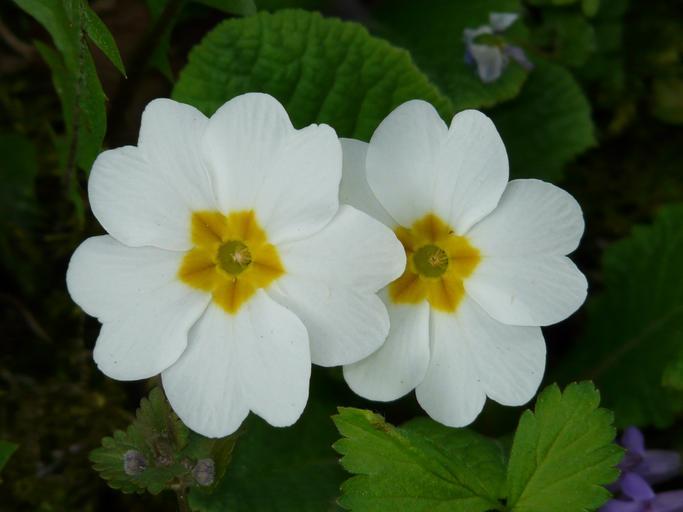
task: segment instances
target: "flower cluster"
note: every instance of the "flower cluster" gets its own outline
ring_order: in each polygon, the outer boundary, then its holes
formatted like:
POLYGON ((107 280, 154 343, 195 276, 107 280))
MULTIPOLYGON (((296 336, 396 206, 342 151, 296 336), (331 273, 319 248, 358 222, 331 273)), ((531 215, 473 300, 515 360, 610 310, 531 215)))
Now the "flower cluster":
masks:
POLYGON ((677 452, 662 450, 646 450, 643 435, 636 427, 628 427, 623 433, 620 444, 627 450, 619 466, 621 473, 620 479, 611 489, 615 494, 619 493, 622 497, 609 501, 599 512, 683 512, 683 490, 655 493, 650 484, 661 483, 679 474, 681 467, 681 457, 677 452))
POLYGON ((478 76, 483 83, 491 83, 498 80, 507 67, 511 58, 526 70, 533 68, 533 64, 528 58, 521 47, 509 44, 502 35, 518 18, 518 14, 512 13, 498 13, 492 12, 489 16, 489 23, 473 29, 469 28, 464 29, 463 36, 466 48, 465 55, 465 62, 471 65, 476 65, 478 76), (479 42, 480 38, 487 38, 486 42, 479 42))
POLYGON ((433 418, 449 426, 463 426, 475 420, 487 396, 505 405, 522 405, 534 396, 545 370, 545 346, 540 327, 563 320, 584 302, 587 285, 583 275, 566 256, 576 248, 584 228, 581 209, 569 193, 538 180, 509 180, 505 147, 491 120, 478 111, 463 111, 447 126, 428 103, 413 100, 400 106, 381 123, 368 144, 339 138, 326 124, 294 129, 283 107, 269 95, 252 93, 233 98, 208 119, 194 108, 168 100, 154 100, 144 111, 138 145, 105 151, 96 160, 88 183, 92 211, 109 234, 86 239, 73 255, 67 274, 68 290, 79 305, 103 324, 93 354, 99 369, 119 380, 143 379, 159 374, 170 405, 191 429, 215 438, 233 433, 251 410, 276 427, 295 423, 307 401, 311 365, 343 366, 345 379, 356 393, 373 400, 393 400, 415 389, 420 404, 433 418))

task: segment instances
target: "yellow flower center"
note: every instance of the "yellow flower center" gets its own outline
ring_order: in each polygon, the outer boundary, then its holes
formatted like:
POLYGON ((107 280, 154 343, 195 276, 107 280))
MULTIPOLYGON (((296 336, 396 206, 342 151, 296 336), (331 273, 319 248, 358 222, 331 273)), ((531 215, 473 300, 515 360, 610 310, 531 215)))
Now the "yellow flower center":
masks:
POLYGON ((434 214, 429 214, 414 223, 410 229, 400 227, 396 229, 396 235, 403 245, 407 255, 407 264, 403 275, 389 285, 390 298, 396 303, 419 303, 426 299, 436 309, 447 312, 454 312, 464 296, 464 279, 471 275, 481 259, 480 252, 470 244, 466 237, 455 234, 453 229, 434 214))
POLYGON ((259 226, 253 210, 233 212, 227 215, 214 211, 200 211, 192 213, 191 226, 191 236, 194 247, 184 257, 178 272, 179 278, 189 286, 212 293, 214 302, 233 315, 259 288, 265 288, 284 273, 284 269, 275 246, 267 242, 266 232, 259 226))

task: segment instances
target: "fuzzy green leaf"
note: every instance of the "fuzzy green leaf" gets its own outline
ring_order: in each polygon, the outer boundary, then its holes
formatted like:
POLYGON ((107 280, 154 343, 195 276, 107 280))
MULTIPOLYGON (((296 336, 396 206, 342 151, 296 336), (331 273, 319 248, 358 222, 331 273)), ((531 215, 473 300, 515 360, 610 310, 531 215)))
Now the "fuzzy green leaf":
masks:
POLYGON ((416 511, 482 512, 502 509, 499 499, 504 481, 504 457, 502 448, 494 442, 468 429, 450 429, 423 417, 398 428, 386 423, 382 417, 369 411, 340 407, 338 415, 333 418, 343 438, 333 446, 343 456, 341 462, 346 470, 357 475, 343 484, 341 503, 345 508, 359 512, 384 512, 389 510, 416 511))
POLYGON ((603 486, 612 482, 619 476, 616 467, 622 456, 622 449, 613 442, 616 432, 612 424, 613 416, 609 410, 599 408, 600 394, 590 382, 570 384, 562 393, 556 384, 549 386, 538 397, 534 412, 526 411, 522 416, 513 441, 507 475, 507 503, 513 512, 536 512, 540 511, 573 512, 596 509, 609 499, 610 493, 603 486))
POLYGON ((263 12, 251 17, 225 21, 207 35, 203 41, 191 52, 188 64, 182 73, 172 95, 177 100, 191 104, 210 115, 226 101, 237 95, 252 91, 266 92, 279 99, 288 111, 295 126, 302 127, 312 123, 327 123, 334 127, 339 135, 367 140, 384 117, 398 105, 410 99, 421 98, 431 102, 446 118, 452 114, 452 106, 414 65, 407 52, 393 47, 385 41, 372 37, 358 24, 324 18, 316 13, 297 10, 285 10, 271 14, 263 12))
POLYGON ((116 43, 111 33, 105 24, 84 0, 83 7, 83 26, 88 36, 91 40, 104 54, 120 72, 122 75, 126 76, 125 68, 116 43))
POLYGON ((514 100, 499 106, 490 113, 507 147, 510 160, 512 177, 530 177, 553 181, 560 179, 564 165, 595 143, 590 106, 579 85, 568 71, 558 65, 540 61, 531 73, 520 95, 514 100))
MULTIPOLYGON (((519 0, 479 0, 470 2, 447 0, 401 0, 384 3, 385 7, 375 14, 381 23, 379 31, 398 45, 408 49, 418 65, 441 90, 451 98, 455 111, 471 108, 490 107, 498 103, 514 98, 519 92, 528 73, 515 62, 511 62, 500 78, 493 83, 485 84, 481 82, 475 67, 465 62, 465 46, 463 34, 465 28, 476 28, 489 22, 488 16, 492 12, 520 13, 521 7, 519 0)), ((527 34, 521 21, 517 21, 502 35, 510 44, 522 44, 527 34)))
POLYGON ((143 398, 134 421, 126 431, 116 431, 112 437, 105 437, 102 441, 102 446, 92 451, 90 457, 94 467, 112 488, 118 489, 125 493, 148 491, 154 495, 174 484, 187 485, 197 485, 191 472, 198 460, 210 458, 214 461, 217 478, 225 472, 235 441, 234 436, 218 440, 205 438, 189 430, 172 411, 160 388, 155 388, 150 393, 148 398, 143 398), (131 450, 137 452, 145 463, 145 467, 135 474, 126 473, 124 469, 124 455, 131 450))
POLYGON ((600 388, 606 406, 614 410, 618 426, 636 425, 640 426, 653 425, 664 427, 672 423, 677 413, 683 410, 683 392, 663 386, 663 379, 667 380, 665 371, 675 371, 673 365, 680 360, 683 343, 683 277, 680 266, 683 259, 683 203, 662 208, 653 225, 635 227, 631 235, 608 248, 603 256, 604 292, 588 301, 588 318, 586 330, 580 341, 566 358, 559 372, 560 377, 566 379, 574 378, 578 375, 593 379, 600 388))

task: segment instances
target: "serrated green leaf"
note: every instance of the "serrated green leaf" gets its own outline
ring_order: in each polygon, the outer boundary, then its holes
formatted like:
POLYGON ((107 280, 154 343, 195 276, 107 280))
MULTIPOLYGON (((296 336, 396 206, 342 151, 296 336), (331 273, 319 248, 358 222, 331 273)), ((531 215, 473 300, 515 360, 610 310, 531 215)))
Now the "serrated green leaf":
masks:
POLYGON ((171 409, 160 388, 154 388, 147 397, 142 399, 134 422, 124 431, 116 431, 112 437, 105 437, 102 441, 102 446, 92 451, 90 457, 94 468, 111 487, 126 493, 141 492, 146 491, 155 495, 169 487, 172 483, 181 481, 191 483, 190 472, 197 460, 209 456, 212 443, 203 450, 194 446, 191 454, 185 453, 190 435, 189 431, 171 409), (124 470, 124 455, 130 450, 136 450, 146 461, 146 469, 134 475, 127 474, 124 470))
POLYGON ((652 225, 634 227, 631 235, 608 248, 603 257, 604 292, 590 299, 587 305, 588 317, 586 330, 574 349, 566 357, 558 373, 560 378, 569 379, 579 376, 593 379, 600 388, 606 406, 614 410, 618 426, 636 425, 640 426, 653 425, 664 427, 670 425, 678 412, 683 411, 683 393, 662 385, 663 373, 668 365, 679 359, 683 338, 683 274, 680 263, 683 259, 683 203, 662 208, 652 225))
POLYGON ((0 440, 0 472, 4 468, 7 463, 14 452, 17 450, 18 446, 17 444, 2 440, 0 440))
MULTIPOLYGON (((426 0, 417 2, 413 0, 385 2, 385 7, 377 12, 376 16, 381 23, 380 32, 398 45, 409 49, 417 64, 440 89, 452 99, 455 111, 471 108, 491 107, 496 104, 514 98, 519 92, 528 73, 516 63, 512 62, 497 81, 489 84, 482 83, 474 67, 465 63, 465 47, 463 32, 465 28, 476 28, 489 22, 489 13, 495 12, 520 13, 521 7, 519 0, 480 0, 470 2, 447 0, 426 0)), ((518 45, 527 35, 521 22, 517 21, 503 35, 511 42, 518 45)))
POLYGON ((384 512, 389 510, 416 511, 482 512, 503 509, 499 499, 504 478, 504 458, 502 448, 494 442, 468 429, 450 429, 428 419, 420 418, 398 428, 386 423, 382 417, 369 411, 350 408, 340 408, 338 415, 333 418, 343 438, 333 446, 342 456, 341 463, 346 470, 356 475, 342 485, 343 495, 339 502, 346 508, 358 512, 384 512))
POLYGON ((490 113, 505 143, 509 155, 512 177, 531 177, 554 182, 561 177, 563 166, 595 143, 593 123, 591 117, 590 106, 580 87, 569 72, 557 65, 541 61, 531 73, 521 93, 517 98, 494 109, 490 113))
POLYGON ((111 33, 105 24, 85 1, 83 3, 83 27, 91 41, 95 44, 121 73, 122 75, 126 76, 125 68, 119 52, 118 47, 111 33))
POLYGON ((214 489, 194 488, 190 494, 192 508, 201 512, 317 512, 338 510, 335 503, 344 474, 331 447, 337 436, 329 415, 334 414, 336 394, 330 391, 328 382, 326 391, 314 381, 311 387, 314 396, 310 397, 304 415, 290 428, 275 428, 253 415, 244 424, 226 474, 214 489))
POLYGON ((571 383, 562 393, 556 384, 549 386, 538 397, 534 412, 526 411, 522 416, 513 441, 507 475, 507 502, 511 512, 536 512, 540 511, 569 512, 595 510, 610 498, 611 494, 604 486, 616 480, 619 474, 616 467, 624 451, 614 443, 616 432, 612 424, 613 416, 611 412, 599 407, 600 395, 591 382, 571 383))
POLYGON ((279 99, 288 111, 294 125, 300 127, 313 123, 327 123, 334 127, 339 135, 368 140, 376 127, 391 110, 408 99, 421 98, 431 102, 446 118, 452 114, 452 106, 414 65, 407 52, 393 47, 385 41, 371 36, 358 24, 323 18, 317 13, 294 10, 286 10, 271 14, 262 12, 252 17, 225 21, 209 33, 191 53, 189 61, 173 91, 173 99, 194 105, 207 114, 211 114, 226 101, 237 95, 252 91, 266 92, 279 99))

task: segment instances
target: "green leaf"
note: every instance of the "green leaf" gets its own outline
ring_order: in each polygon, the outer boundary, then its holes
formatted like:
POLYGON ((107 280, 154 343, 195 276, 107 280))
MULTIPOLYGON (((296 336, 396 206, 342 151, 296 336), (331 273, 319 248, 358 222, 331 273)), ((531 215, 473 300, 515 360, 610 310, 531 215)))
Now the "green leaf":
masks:
MULTIPOLYGON (((323 396, 315 395, 310 398, 303 416, 290 428, 274 428, 253 414, 244 424, 228 470, 215 489, 194 488, 190 496, 193 509, 203 512, 316 512, 337 510, 335 503, 344 474, 331 447, 336 437, 336 432, 330 418, 334 411, 337 394, 330 392, 323 396)), ((311 388, 313 393, 321 393, 321 383, 313 381, 311 388)))
POLYGON ((531 73, 520 95, 514 100, 495 108, 490 113, 507 147, 513 177, 530 177, 553 181, 560 179, 564 165, 594 144, 594 128, 591 118, 590 106, 580 87, 569 72, 558 65, 540 61, 531 73))
POLYGON ((0 440, 0 472, 4 468, 7 463, 12 455, 17 449, 18 445, 4 440, 0 440))
MULTIPOLYGON (((683 203, 662 208, 652 225, 635 227, 630 236, 609 247, 603 257, 604 291, 590 299, 587 306, 588 316, 586 329, 580 341, 566 357, 558 373, 560 378, 569 379, 581 376, 593 379, 601 390, 605 405, 613 409, 619 426, 636 425, 640 426, 653 425, 663 428, 671 424, 678 412, 683 411, 683 393, 663 386, 662 380, 666 369, 680 358, 683 341, 683 276, 680 265, 683 260, 683 203)), ((664 379, 671 381, 672 374, 664 379)))
POLYGON ((95 12, 91 8, 84 0, 83 7, 83 26, 87 34, 92 41, 105 55, 120 72, 122 75, 126 76, 125 68, 116 43, 112 35, 107 27, 95 12))
POLYGON ((372 37, 358 24, 323 18, 317 13, 293 10, 286 10, 271 14, 262 12, 252 17, 225 21, 209 33, 201 43, 191 51, 189 61, 173 91, 173 99, 194 105, 209 116, 226 101, 237 95, 252 91, 266 92, 280 100, 286 108, 295 126, 302 127, 312 123, 327 123, 334 127, 339 135, 367 140, 384 117, 398 105, 410 99, 421 98, 430 102, 447 118, 452 114, 452 106, 414 65, 407 52, 393 47, 383 40, 372 37))
POLYGON ((569 512, 595 510, 608 500, 612 494, 603 486, 615 481, 620 473, 616 468, 623 454, 623 450, 613 442, 616 432, 612 424, 613 416, 611 412, 599 407, 600 395, 591 382, 571 383, 562 393, 556 385, 548 386, 538 397, 534 412, 526 411, 522 416, 514 438, 507 474, 507 504, 513 512, 536 512, 540 511, 569 512))
POLYGON ((369 411, 350 408, 339 408, 339 414, 333 418, 343 438, 333 446, 343 456, 341 461, 344 469, 356 475, 342 485, 343 495, 340 502, 345 508, 359 512, 383 512, 396 509, 403 512, 434 511, 481 512, 503 509, 499 500, 504 479, 504 458, 501 446, 475 432, 465 429, 450 429, 423 417, 398 428, 386 423, 382 417, 369 411))
POLYGON ((60 98, 67 135, 66 153, 60 156, 64 168, 72 164, 71 159, 83 170, 89 171, 101 147, 106 128, 105 96, 98 78, 92 57, 83 38, 84 15, 85 11, 80 0, 56 1, 45 2, 41 0, 14 0, 17 5, 41 23, 51 35, 59 53, 55 52, 40 42, 35 42, 39 52, 52 71, 53 82, 60 98))
POLYGON ((143 398, 137 412, 135 421, 124 431, 115 431, 112 437, 105 437, 102 441, 102 446, 92 451, 90 457, 94 467, 112 488, 128 493, 147 491, 155 495, 175 484, 182 487, 197 485, 191 472, 198 460, 210 458, 215 461, 217 477, 223 473, 229 461, 236 438, 231 437, 218 440, 205 438, 189 430, 172 411, 160 388, 155 388, 150 393, 148 398, 143 398), (134 474, 127 473, 124 469, 124 458, 131 450, 135 451, 144 463, 144 467, 134 474))
POLYGON ((683 391, 683 354, 679 354, 678 358, 668 364, 665 368, 662 379, 662 384, 667 387, 672 388, 679 391, 683 391))
MULTIPOLYGON (((519 92, 528 73, 515 62, 511 62, 498 81, 488 84, 481 83, 474 66, 465 63, 465 46, 463 34, 465 28, 476 28, 487 23, 490 12, 522 12, 519 0, 479 0, 470 2, 447 0, 401 0, 384 3, 386 7, 377 12, 376 16, 381 23, 380 32, 398 45, 408 49, 418 65, 439 88, 451 98, 455 111, 471 108, 490 107, 498 103, 514 98, 519 92)), ((511 44, 521 44, 527 35, 521 21, 517 21, 503 35, 511 44)))

